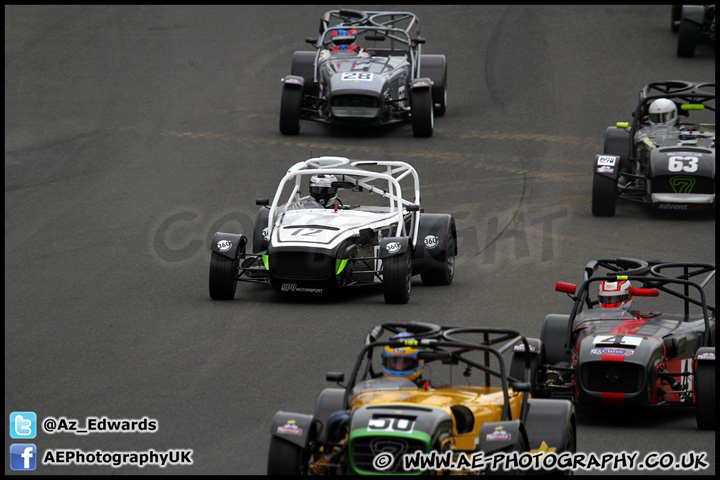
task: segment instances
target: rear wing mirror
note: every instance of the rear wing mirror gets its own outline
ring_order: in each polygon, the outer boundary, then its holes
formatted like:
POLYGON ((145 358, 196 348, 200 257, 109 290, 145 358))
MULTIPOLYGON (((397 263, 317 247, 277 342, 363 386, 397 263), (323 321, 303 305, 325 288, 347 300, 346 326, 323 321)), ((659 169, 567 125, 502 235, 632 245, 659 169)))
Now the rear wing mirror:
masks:
POLYGON ((386 37, 386 36, 379 34, 365 34, 365 39, 369 41, 385 41, 386 37))
POLYGON ((659 296, 659 292, 657 289, 645 288, 635 288, 633 287, 629 289, 629 293, 634 296, 647 297, 655 297, 659 296))
POLYGON ((557 281, 559 282, 556 282, 555 290, 562 293, 573 294, 575 294, 577 289, 576 285, 568 283, 557 281))

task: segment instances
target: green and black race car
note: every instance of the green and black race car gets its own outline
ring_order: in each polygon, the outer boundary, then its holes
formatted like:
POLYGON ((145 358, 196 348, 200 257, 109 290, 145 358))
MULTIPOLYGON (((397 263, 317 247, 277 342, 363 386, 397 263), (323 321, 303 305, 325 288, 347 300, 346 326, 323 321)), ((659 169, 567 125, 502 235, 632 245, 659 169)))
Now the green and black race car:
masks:
MULTIPOLYGON (((532 347, 522 335, 513 330, 477 327, 443 327, 431 324, 412 322, 407 324, 387 323, 375 327, 368 335, 346 384, 340 388, 327 388, 321 391, 314 414, 277 411, 272 424, 267 474, 372 474, 449 473, 482 474, 493 472, 493 463, 473 463, 467 458, 489 458, 496 454, 573 453, 576 448, 576 419, 572 403, 566 400, 535 399, 530 397, 532 364, 530 354, 532 347), (519 340, 527 354, 514 351, 514 357, 526 360, 513 368, 515 375, 508 375, 503 354, 519 340), (448 462, 441 469, 408 461, 432 454, 443 456, 448 462), (395 365, 394 360, 407 362, 401 367, 395 365)), ((327 373, 327 380, 344 382, 343 373, 327 373)))

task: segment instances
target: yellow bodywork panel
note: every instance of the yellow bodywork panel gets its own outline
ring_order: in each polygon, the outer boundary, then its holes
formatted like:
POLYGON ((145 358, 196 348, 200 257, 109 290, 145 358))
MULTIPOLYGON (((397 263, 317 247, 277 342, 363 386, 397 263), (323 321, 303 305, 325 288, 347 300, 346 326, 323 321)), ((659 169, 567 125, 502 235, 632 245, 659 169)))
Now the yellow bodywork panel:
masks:
MULTIPOLYGON (((418 388, 418 390, 369 390, 358 393, 350 401, 350 406, 352 410, 363 406, 374 405, 390 406, 394 404, 400 407, 404 405, 445 409, 453 419, 454 448, 458 450, 476 450, 480 429, 484 423, 489 422, 500 421, 504 404, 503 391, 498 387, 442 386, 437 388, 418 388), (450 408, 457 405, 461 405, 468 408, 472 413, 475 419, 473 430, 462 434, 458 434, 454 416, 450 408)), ((512 419, 520 419, 522 394, 509 389, 510 408, 512 419)))

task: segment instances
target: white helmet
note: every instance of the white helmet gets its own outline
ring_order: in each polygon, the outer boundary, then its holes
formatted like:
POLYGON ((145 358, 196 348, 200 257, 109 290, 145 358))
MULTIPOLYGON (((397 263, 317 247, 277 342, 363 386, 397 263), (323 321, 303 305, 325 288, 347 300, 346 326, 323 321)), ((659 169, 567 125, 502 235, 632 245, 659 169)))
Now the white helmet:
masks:
POLYGON ((310 193, 312 197, 322 205, 326 207, 336 198, 338 188, 332 186, 332 183, 337 181, 337 179, 334 175, 316 174, 311 177, 310 182, 310 193))
POLYGON ((661 98, 653 101, 648 110, 649 116, 649 121, 652 126, 661 125, 674 126, 677 121, 677 108, 674 102, 668 99, 661 98))
POLYGON ((628 280, 615 281, 617 282, 607 281, 602 281, 598 290, 598 299, 599 303, 602 308, 620 308, 628 311, 631 307, 633 302, 633 298, 630 292, 633 284, 628 280))

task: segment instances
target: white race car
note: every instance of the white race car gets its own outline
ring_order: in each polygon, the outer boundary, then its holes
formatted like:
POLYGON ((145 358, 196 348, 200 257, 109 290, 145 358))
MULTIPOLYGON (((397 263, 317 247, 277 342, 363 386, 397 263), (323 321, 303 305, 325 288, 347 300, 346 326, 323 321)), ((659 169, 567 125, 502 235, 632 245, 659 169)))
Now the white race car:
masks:
POLYGON ((342 157, 318 157, 292 165, 280 183, 273 200, 259 199, 255 202, 261 206, 256 219, 252 242, 252 253, 248 253, 248 238, 242 234, 217 232, 213 237, 209 280, 210 296, 214 299, 229 300, 234 298, 238 281, 266 283, 283 292, 322 294, 331 292, 343 287, 382 284, 386 303, 408 303, 410 296, 412 276, 420 274, 423 284, 449 285, 453 280, 457 250, 457 236, 454 218, 449 214, 427 214, 421 210, 419 178, 412 165, 397 161, 352 160, 342 157), (301 192, 305 187, 310 194, 303 196, 301 192))

